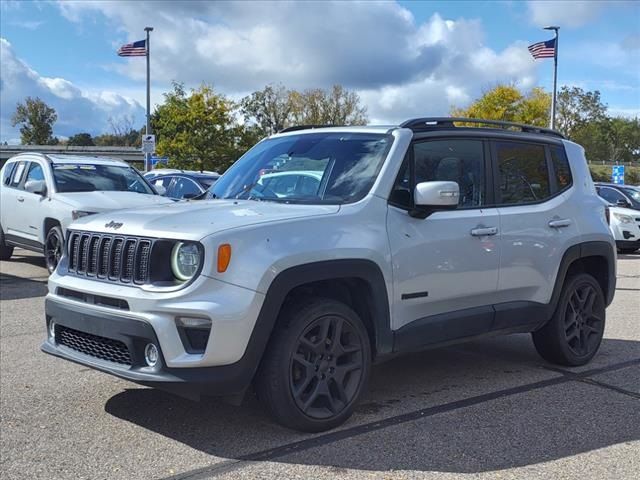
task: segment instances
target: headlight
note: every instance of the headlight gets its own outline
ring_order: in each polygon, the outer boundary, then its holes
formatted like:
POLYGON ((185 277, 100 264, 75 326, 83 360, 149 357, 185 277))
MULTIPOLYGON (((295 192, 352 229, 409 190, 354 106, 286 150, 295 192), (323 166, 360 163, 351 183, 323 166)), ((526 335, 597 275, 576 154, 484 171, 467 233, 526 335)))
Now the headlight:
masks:
POLYGON ((82 217, 95 214, 96 212, 77 210, 73 210, 72 213, 72 220, 76 220, 82 217))
POLYGON ((633 222, 633 218, 631 216, 614 212, 613 215, 620 223, 624 223, 624 224, 633 222))
POLYGON ((177 242, 172 250, 171 261, 172 272, 177 279, 181 281, 187 281, 193 278, 198 271, 202 260, 201 252, 197 244, 193 243, 177 242))

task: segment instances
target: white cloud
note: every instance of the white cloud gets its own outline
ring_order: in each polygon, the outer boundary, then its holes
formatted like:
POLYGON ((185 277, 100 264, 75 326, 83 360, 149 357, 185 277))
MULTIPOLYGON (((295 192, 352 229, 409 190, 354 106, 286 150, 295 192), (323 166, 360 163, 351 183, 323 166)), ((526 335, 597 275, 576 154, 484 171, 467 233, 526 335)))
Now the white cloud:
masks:
POLYGON ((11 116, 15 110, 17 103, 22 101, 28 96, 40 98, 57 112, 58 120, 54 126, 54 134, 64 138, 83 131, 93 134, 103 133, 109 130, 108 118, 112 117, 133 116, 138 124, 144 123, 144 110, 139 103, 118 93, 105 91, 96 93, 85 92, 68 80, 61 78, 52 78, 42 76, 32 69, 23 61, 16 56, 10 43, 5 38, 0 38, 0 69, 2 73, 0 80, 0 140, 4 142, 18 138, 18 127, 11 127, 11 116))
POLYGON ((605 5, 612 2, 593 0, 558 0, 552 1, 538 0, 538 1, 528 1, 528 10, 531 20, 534 25, 542 27, 550 25, 556 25, 570 27, 579 27, 584 25, 593 20, 605 5))
MULTIPOLYGON (((410 11, 393 2, 206 2, 122 2, 60 2, 59 7, 65 17, 75 22, 87 23, 96 15, 104 15, 122 35, 122 42, 143 39, 145 25, 152 25, 155 29, 151 37, 152 77, 154 82, 168 86, 170 81, 177 80, 194 87, 204 81, 232 97, 278 82, 292 88, 326 87, 338 83, 358 91, 367 105, 372 122, 386 122, 400 120, 406 116, 448 113, 452 104, 459 105, 468 102, 489 86, 500 81, 514 83, 527 88, 534 84, 536 67, 524 44, 516 43, 499 52, 485 46, 485 35, 480 20, 444 19, 437 13, 423 23, 417 23, 410 11)), ((138 80, 145 78, 145 62, 135 58, 110 66, 122 74, 138 80)))
POLYGON ((22 28, 33 31, 36 30, 46 22, 43 21, 13 21, 9 23, 10 25, 22 28))

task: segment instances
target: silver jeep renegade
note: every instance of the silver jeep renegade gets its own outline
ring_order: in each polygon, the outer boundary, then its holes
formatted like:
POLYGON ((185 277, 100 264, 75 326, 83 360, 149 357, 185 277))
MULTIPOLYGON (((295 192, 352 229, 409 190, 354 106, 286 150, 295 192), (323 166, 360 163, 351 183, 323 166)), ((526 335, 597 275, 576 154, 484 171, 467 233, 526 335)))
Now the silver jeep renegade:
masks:
POLYGON ((291 128, 262 141, 237 161, 209 190, 208 199, 83 217, 69 227, 66 252, 50 279, 46 307, 47 338, 41 347, 45 352, 139 383, 193 398, 214 394, 238 401, 251 386, 276 420, 289 428, 318 432, 341 425, 351 414, 367 383, 372 364, 398 354, 502 333, 531 332, 537 352, 548 361, 565 365, 583 365, 596 354, 603 335, 606 309, 615 292, 615 245, 581 148, 553 131, 537 127, 471 119, 421 118, 390 127, 291 128))

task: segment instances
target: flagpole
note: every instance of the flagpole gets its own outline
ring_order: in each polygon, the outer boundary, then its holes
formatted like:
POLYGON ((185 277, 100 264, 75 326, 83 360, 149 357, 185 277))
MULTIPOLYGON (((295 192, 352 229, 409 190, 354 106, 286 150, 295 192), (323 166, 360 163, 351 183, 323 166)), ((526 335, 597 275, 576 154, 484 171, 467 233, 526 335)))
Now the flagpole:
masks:
MULTIPOLYGON (((146 37, 146 125, 145 132, 147 135, 151 133, 150 116, 150 32, 153 31, 153 27, 145 27, 146 37)), ((151 165, 150 159, 151 153, 145 153, 145 161, 144 170, 149 172, 151 165)))
POLYGON ((543 28, 546 30, 554 30, 555 34, 554 62, 553 89, 552 102, 551 109, 550 128, 555 129, 556 106, 557 84, 557 73, 558 57, 559 31, 560 27, 556 26, 549 26, 543 28))

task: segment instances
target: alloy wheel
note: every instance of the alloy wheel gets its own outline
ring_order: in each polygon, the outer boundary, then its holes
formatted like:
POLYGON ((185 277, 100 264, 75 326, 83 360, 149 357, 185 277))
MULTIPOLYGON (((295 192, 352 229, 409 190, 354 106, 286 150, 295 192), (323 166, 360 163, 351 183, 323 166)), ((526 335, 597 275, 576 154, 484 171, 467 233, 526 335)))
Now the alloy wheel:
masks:
POLYGON ((342 317, 331 315, 319 318, 312 322, 297 340, 296 347, 290 361, 290 388, 296 404, 304 414, 315 419, 324 419, 333 417, 348 407, 356 395, 363 376, 363 364, 364 360, 363 339, 349 321, 342 317))
POLYGON ((576 286, 570 296, 565 313, 565 338, 570 349, 578 356, 585 356, 590 354, 598 347, 604 326, 604 306, 598 294, 593 286, 589 284, 582 284, 576 286))
POLYGON ((47 236, 45 247, 45 259, 48 271, 53 272, 57 266, 59 262, 62 255, 62 241, 59 237, 57 233, 53 233, 47 236))

